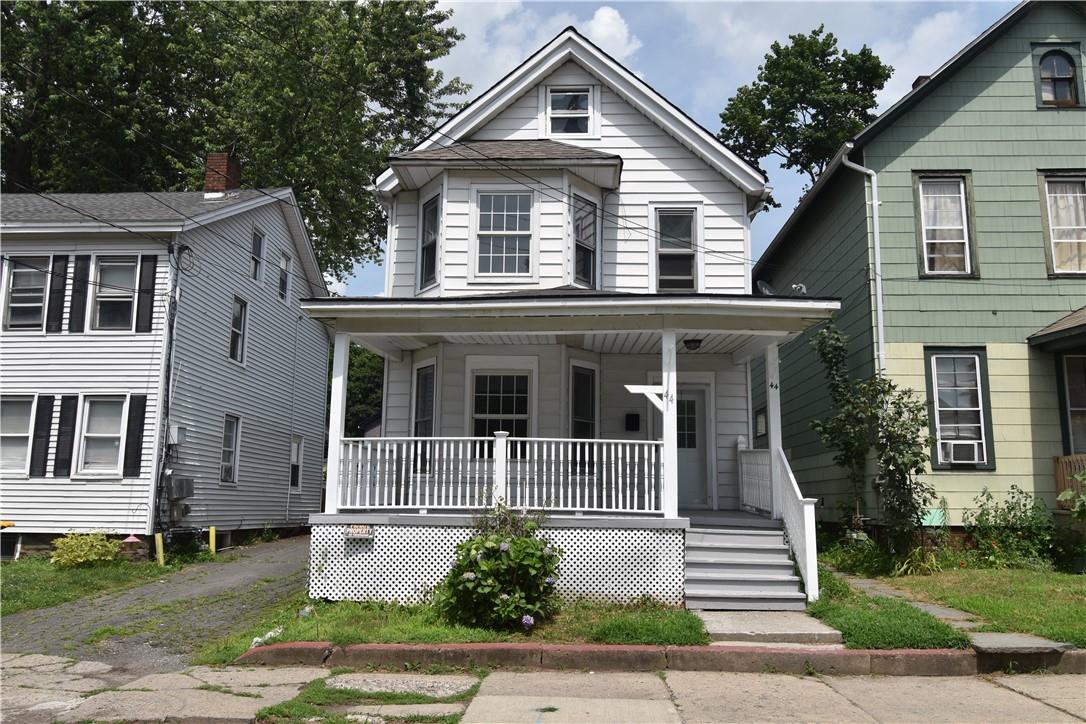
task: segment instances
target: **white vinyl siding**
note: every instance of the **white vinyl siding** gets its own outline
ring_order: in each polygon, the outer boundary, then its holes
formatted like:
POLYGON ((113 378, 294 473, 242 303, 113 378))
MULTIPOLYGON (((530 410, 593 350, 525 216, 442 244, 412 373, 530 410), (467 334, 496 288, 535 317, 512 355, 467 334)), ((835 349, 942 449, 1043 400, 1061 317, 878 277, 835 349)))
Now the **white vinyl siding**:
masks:
POLYGON ((50 283, 50 256, 36 256, 34 257, 13 257, 5 266, 7 270, 6 288, 7 290, 4 317, 4 327, 8 330, 43 330, 47 296, 50 283))
POLYGON ((946 178, 923 178, 919 180, 921 204, 920 212, 923 238, 923 252, 925 273, 932 274, 971 274, 970 260, 968 218, 965 181, 959 177, 946 178))
POLYGON ((28 472, 35 404, 35 396, 9 396, 5 395, 0 400, 0 472, 9 473, 25 476, 28 472))
POLYGON ((91 316, 91 328, 96 330, 131 331, 135 321, 138 257, 132 256, 98 256, 95 260, 95 266, 91 316))
POLYGON ((1076 178, 1048 178, 1046 182, 1047 205, 1053 270, 1058 273, 1086 273, 1086 179, 1076 178))

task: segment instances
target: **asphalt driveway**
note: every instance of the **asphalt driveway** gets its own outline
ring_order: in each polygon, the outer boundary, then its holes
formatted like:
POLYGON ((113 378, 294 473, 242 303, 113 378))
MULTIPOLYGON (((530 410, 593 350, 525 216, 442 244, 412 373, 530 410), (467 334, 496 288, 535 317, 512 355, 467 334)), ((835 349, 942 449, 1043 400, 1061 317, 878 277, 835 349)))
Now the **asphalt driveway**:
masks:
POLYGON ((4 653, 35 653, 104 662, 116 668, 152 673, 177 670, 188 664, 190 655, 206 643, 245 628, 264 611, 306 587, 309 552, 309 536, 299 536, 227 552, 223 561, 192 565, 149 584, 85 598, 50 608, 25 611, 2 618, 4 653))

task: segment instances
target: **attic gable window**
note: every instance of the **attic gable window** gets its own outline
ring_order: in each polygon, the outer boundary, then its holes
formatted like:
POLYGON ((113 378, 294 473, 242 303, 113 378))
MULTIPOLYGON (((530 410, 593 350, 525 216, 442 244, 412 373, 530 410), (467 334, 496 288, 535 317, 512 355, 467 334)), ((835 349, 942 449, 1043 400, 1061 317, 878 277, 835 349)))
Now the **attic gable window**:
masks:
POLYGON ((1047 53, 1041 58, 1040 65, 1041 100, 1044 105, 1067 106, 1077 105, 1075 69, 1074 62, 1065 52, 1054 50, 1047 53))
POLYGON ((592 89, 587 87, 577 88, 548 88, 547 95, 548 129, 551 136, 587 136, 591 134, 592 98, 592 89))

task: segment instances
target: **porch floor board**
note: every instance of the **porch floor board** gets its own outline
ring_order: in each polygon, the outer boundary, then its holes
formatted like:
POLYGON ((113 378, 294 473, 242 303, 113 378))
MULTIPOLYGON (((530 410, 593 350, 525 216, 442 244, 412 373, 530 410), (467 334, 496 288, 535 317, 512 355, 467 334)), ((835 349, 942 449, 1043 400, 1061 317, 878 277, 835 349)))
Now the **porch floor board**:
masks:
POLYGON ((781 522, 762 515, 739 510, 679 510, 679 518, 689 518, 691 529, 714 529, 725 528, 729 529, 748 528, 781 529, 781 522))

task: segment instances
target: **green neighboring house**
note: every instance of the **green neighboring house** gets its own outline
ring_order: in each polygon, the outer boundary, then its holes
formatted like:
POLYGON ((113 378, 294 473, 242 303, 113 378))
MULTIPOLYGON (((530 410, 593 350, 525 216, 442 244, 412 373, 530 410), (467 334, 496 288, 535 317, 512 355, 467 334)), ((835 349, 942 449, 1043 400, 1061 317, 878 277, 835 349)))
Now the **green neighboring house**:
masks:
MULTIPOLYGON (((930 76, 918 78, 912 91, 847 144, 809 191, 754 268, 754 277, 779 293, 843 299, 837 323, 850 338, 850 360, 855 376, 872 375, 881 364, 888 376, 926 398, 934 444, 928 478, 948 503, 954 525, 984 486, 999 494, 1015 484, 1040 496, 1053 508, 1058 489, 1074 470, 1086 468, 1086 268, 1086 93, 1083 84, 1086 2, 1026 2, 1019 5, 930 76), (869 168, 873 179, 853 165, 869 168)), ((822 519, 838 520, 840 505, 851 500, 842 473, 810 427, 831 409, 822 368, 811 347, 811 331, 781 348, 782 445, 805 495, 819 498, 822 519)), ((754 366, 755 445, 765 444, 761 368, 754 366)), ((870 496, 867 514, 877 516, 878 500, 870 496)))

